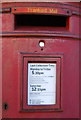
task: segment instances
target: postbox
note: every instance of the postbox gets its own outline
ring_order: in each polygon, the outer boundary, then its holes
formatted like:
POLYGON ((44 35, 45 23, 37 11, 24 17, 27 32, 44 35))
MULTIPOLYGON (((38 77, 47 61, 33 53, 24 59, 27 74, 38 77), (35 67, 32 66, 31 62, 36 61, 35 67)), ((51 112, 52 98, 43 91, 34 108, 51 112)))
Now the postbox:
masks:
POLYGON ((54 2, 50 3, 46 2, 18 2, 18 3, 15 2, 11 3, 3 3, 2 6, 2 48, 3 46, 2 53, 2 59, 3 85, 2 94, 3 98, 2 102, 3 106, 3 118, 79 118, 79 39, 80 41, 79 34, 79 22, 81 18, 81 14, 79 10, 80 6, 79 2, 64 3, 54 2))

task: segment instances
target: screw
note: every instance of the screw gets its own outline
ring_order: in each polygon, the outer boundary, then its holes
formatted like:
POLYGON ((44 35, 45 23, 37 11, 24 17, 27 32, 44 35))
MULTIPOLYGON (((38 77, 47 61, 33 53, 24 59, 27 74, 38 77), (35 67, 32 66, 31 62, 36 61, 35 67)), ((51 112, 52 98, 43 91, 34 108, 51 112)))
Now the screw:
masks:
POLYGON ((69 11, 66 12, 69 14, 69 11))
POLYGON ((13 10, 16 11, 16 8, 13 10))

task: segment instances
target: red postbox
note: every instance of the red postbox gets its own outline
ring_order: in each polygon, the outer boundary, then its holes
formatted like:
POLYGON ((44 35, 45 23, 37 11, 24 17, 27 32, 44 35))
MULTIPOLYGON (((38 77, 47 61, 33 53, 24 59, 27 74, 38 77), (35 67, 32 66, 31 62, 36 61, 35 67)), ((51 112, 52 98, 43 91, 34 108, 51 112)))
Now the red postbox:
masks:
POLYGON ((3 118, 79 118, 79 21, 81 18, 81 13, 79 12, 80 4, 78 3, 54 3, 56 2, 51 3, 35 2, 37 3, 31 2, 21 3, 2 3, 2 23, 3 21, 2 28, 2 43, 3 49, 2 54, 3 82, 3 89, 2 93, 3 99, 3 118))

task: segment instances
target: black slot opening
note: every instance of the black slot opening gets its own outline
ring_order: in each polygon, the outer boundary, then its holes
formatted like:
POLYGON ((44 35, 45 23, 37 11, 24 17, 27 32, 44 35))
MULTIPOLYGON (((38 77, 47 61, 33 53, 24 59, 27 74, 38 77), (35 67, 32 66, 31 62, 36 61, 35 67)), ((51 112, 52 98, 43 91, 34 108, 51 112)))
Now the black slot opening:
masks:
POLYGON ((38 27, 36 28, 40 27, 44 27, 42 28, 49 27, 53 28, 56 27, 64 27, 64 29, 67 25, 67 16, 63 16, 49 15, 35 15, 31 14, 25 15, 26 14, 22 15, 23 14, 19 15, 15 15, 15 28, 26 27, 24 28, 33 27, 38 27))

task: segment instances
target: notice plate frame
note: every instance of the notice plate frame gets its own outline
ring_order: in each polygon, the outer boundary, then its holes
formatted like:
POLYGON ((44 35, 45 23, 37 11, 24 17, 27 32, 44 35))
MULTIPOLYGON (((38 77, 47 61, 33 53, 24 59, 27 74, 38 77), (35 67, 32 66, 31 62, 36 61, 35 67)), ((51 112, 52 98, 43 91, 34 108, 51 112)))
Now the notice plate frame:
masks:
POLYGON ((61 95, 61 85, 62 73, 61 75, 62 69, 62 62, 63 56, 61 55, 41 54, 42 55, 38 54, 31 54, 27 53, 26 55, 26 53, 22 53, 20 54, 19 65, 19 71, 20 69, 19 75, 19 79, 20 83, 19 81, 20 87, 19 85, 20 89, 20 92, 21 90, 19 97, 20 95, 19 100, 20 100, 19 103, 19 107, 20 105, 19 110, 21 112, 28 112, 43 111, 62 111, 61 95), (29 62, 34 63, 55 63, 56 65, 56 104, 50 105, 30 105, 26 104, 28 103, 28 90, 27 92, 28 88, 28 64, 29 62))

